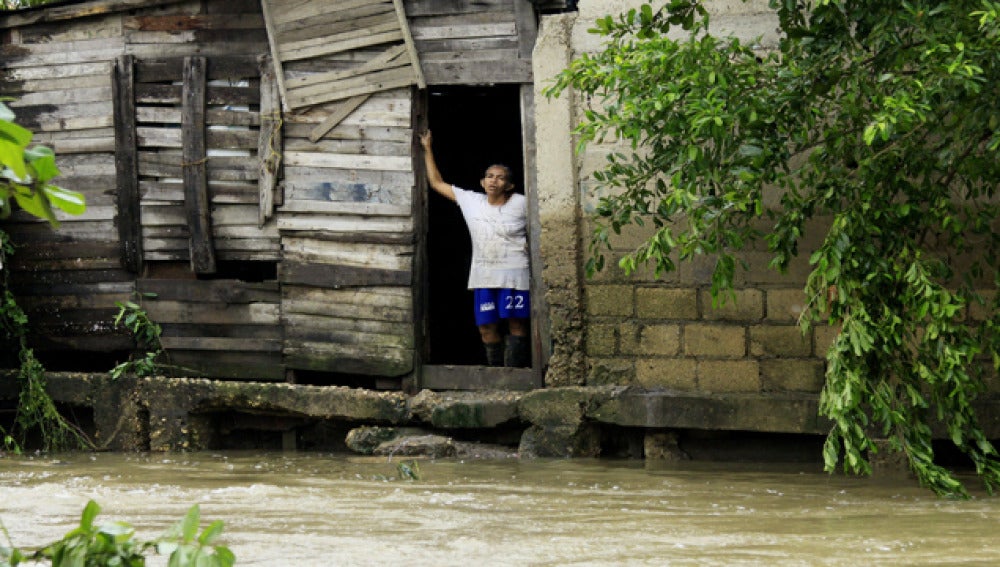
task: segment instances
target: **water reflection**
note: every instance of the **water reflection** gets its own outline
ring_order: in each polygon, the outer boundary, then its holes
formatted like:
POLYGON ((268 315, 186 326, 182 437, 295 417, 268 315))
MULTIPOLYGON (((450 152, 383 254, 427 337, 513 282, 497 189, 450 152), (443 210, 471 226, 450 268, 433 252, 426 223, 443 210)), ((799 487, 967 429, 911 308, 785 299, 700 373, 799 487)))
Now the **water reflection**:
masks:
POLYGON ((860 561, 873 564, 994 563, 999 557, 992 541, 1000 512, 1000 501, 978 492, 972 501, 944 501, 909 483, 830 476, 806 465, 743 468, 699 463, 653 467, 634 461, 566 461, 422 462, 420 481, 396 480, 396 463, 375 459, 313 454, 206 453, 181 455, 75 455, 46 458, 0 459, 0 516, 17 546, 26 547, 56 539, 74 526, 88 498, 101 503, 103 520, 122 519, 134 525, 142 538, 154 538, 198 502, 205 520, 225 520, 224 542, 236 553, 239 565, 611 565, 838 565, 860 561))

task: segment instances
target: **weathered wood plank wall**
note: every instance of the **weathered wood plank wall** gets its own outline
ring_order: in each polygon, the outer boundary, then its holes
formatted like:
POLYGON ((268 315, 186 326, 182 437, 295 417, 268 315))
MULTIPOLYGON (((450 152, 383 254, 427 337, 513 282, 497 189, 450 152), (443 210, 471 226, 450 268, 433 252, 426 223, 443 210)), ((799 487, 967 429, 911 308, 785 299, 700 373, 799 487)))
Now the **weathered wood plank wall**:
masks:
POLYGON ((414 369, 413 258, 415 247, 413 195, 414 187, 411 113, 412 91, 405 86, 416 83, 394 2, 382 0, 353 0, 339 3, 331 10, 329 0, 313 0, 289 6, 273 2, 271 47, 289 97, 284 120, 284 201, 275 214, 283 248, 278 278, 282 281, 282 317, 286 333, 284 361, 292 369, 390 377, 407 375, 414 369))
POLYGON ((427 84, 464 84, 531 83, 530 50, 526 57, 522 55, 519 38, 529 26, 534 39, 534 16, 529 5, 519 0, 478 0, 458 3, 451 0, 405 0, 404 4, 427 84))
POLYGON ((66 219, 58 230, 20 214, 3 225, 23 247, 11 264, 12 281, 32 320, 40 347, 106 352, 129 348, 129 338, 111 328, 117 301, 129 299, 135 290, 159 295, 144 305, 160 325, 172 362, 218 378, 280 380, 291 369, 399 378, 412 373, 416 360, 417 245, 421 207, 416 197, 413 131, 414 72, 425 69, 428 84, 530 83, 530 49, 525 50, 525 32, 533 39, 533 16, 523 0, 344 0, 331 12, 321 0, 282 3, 274 23, 291 45, 269 38, 260 0, 105 0, 0 18, 0 29, 10 43, 0 46, 0 94, 12 96, 19 121, 57 151, 62 184, 87 195, 87 214, 66 219), (271 266, 272 273, 256 284, 216 270, 235 265, 271 266), (280 109, 279 82, 287 82, 297 97, 291 110, 280 109), (403 71, 419 50, 422 64, 403 81, 403 71), (205 257, 192 262, 192 236, 205 257), (267 59, 278 50, 279 73, 267 59))
POLYGON ((184 163, 204 167, 206 201, 200 206, 210 231, 203 235, 220 261, 278 261, 279 241, 275 222, 261 226, 260 193, 260 56, 266 54, 266 36, 256 0, 228 2, 146 2, 133 12, 110 11, 100 16, 39 18, 39 24, 19 26, 10 32, 11 44, 3 46, 2 93, 17 98, 11 105, 21 123, 37 132, 35 139, 56 149, 64 186, 85 193, 89 210, 82 217, 65 217, 59 230, 19 214, 5 228, 25 245, 15 257, 12 272, 15 289, 28 312, 37 347, 102 352, 131 348, 129 337, 111 327, 117 302, 129 299, 136 288, 165 294, 162 298, 143 302, 154 320, 164 325, 164 342, 174 363, 198 367, 208 376, 282 379, 278 282, 251 285, 235 281, 170 280, 171 286, 140 278, 144 262, 190 262, 190 224, 184 215, 184 163), (184 63, 189 55, 202 58, 205 73, 203 113, 204 159, 184 159, 184 63), (245 285, 271 286, 270 294, 253 296, 246 305, 214 291, 221 285, 235 289, 245 285), (134 181, 134 197, 118 190, 134 181))
POLYGON ((85 194, 88 207, 85 215, 74 217, 58 214, 63 226, 54 231, 49 225, 18 212, 4 227, 20 246, 9 267, 12 287, 31 322, 32 342, 36 349, 112 350, 130 347, 131 341, 111 328, 117 301, 129 297, 133 289, 133 275, 121 267, 116 225, 114 138, 110 76, 113 58, 122 52, 121 23, 118 16, 110 16, 17 28, 10 44, 0 46, 0 95, 15 98, 9 105, 17 114, 19 122, 36 133, 34 140, 55 148, 61 173, 60 184, 85 194))

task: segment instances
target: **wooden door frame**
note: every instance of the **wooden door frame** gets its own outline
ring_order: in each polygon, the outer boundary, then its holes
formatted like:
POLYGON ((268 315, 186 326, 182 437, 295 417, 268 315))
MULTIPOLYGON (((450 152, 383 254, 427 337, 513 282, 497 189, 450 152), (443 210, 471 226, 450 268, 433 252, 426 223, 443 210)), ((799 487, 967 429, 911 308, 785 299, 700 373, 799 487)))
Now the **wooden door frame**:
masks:
POLYGON ((528 212, 527 227, 531 266, 531 291, 532 305, 531 324, 532 364, 530 368, 510 368, 467 365, 451 365, 425 364, 428 329, 428 276, 426 268, 428 255, 427 245, 428 207, 426 173, 417 134, 428 127, 427 90, 414 91, 413 118, 414 131, 413 148, 415 183, 413 199, 418 238, 414 270, 415 277, 414 302, 415 336, 417 341, 415 389, 456 390, 480 390, 485 389, 528 390, 540 388, 544 385, 544 372, 551 354, 550 326, 544 286, 541 274, 540 236, 541 232, 536 181, 535 130, 533 84, 520 84, 519 93, 524 180, 528 212))

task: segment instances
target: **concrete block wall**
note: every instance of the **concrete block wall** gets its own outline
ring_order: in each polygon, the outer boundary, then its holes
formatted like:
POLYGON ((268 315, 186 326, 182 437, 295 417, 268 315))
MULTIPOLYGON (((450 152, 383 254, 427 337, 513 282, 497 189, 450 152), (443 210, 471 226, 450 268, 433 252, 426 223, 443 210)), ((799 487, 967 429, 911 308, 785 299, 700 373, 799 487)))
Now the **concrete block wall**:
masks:
MULTIPOLYGON (((592 144, 577 154, 573 128, 579 123, 586 101, 571 91, 551 100, 541 93, 575 56, 600 49, 600 37, 586 31, 598 17, 620 14, 642 3, 638 0, 581 0, 578 13, 543 16, 533 57, 536 107, 537 191, 542 232, 540 242, 542 276, 550 305, 553 354, 545 380, 548 386, 585 385, 623 385, 701 393, 817 393, 823 384, 826 354, 837 330, 821 324, 802 334, 797 321, 807 302, 803 289, 809 271, 808 258, 824 237, 829 219, 815 219, 806 226, 797 257, 783 275, 767 268, 770 257, 762 241, 740 253, 750 270, 737 270, 734 297, 715 307, 709 292, 714 258, 700 258, 679 264, 676 271, 656 277, 649 265, 626 277, 617 267, 618 260, 644 240, 649 229, 626 227, 606 255, 606 269, 590 279, 582 273, 589 254, 590 217, 602 193, 591 174, 605 165, 608 152, 630 150, 608 144, 592 144)), ((777 23, 765 0, 708 0, 713 30, 757 41, 762 50, 775 47, 777 23)), ((967 315, 973 320, 987 316, 981 305, 970 305, 967 315)), ((780 194, 767 195, 767 206, 778 206, 780 194)), ((993 379, 990 391, 1000 394, 1000 381, 993 379)))
MULTIPOLYGON (((808 269, 807 252, 782 276, 766 269, 768 255, 762 248, 746 250, 744 258, 753 268, 739 275, 735 297, 714 308, 709 290, 714 260, 705 258, 679 264, 677 271, 657 277, 648 265, 627 277, 616 268, 618 259, 646 238, 644 229, 625 229, 606 258, 607 269, 588 280, 582 272, 588 254, 589 216, 601 195, 590 175, 602 166, 613 145, 591 145, 577 154, 572 130, 582 115, 581 103, 571 92, 552 100, 540 93, 574 56, 600 48, 598 36, 587 33, 595 19, 637 7, 641 2, 626 0, 582 0, 578 13, 543 17, 534 55, 539 209, 543 232, 540 243, 547 294, 552 308, 553 359, 546 377, 546 385, 630 385, 646 388, 710 393, 815 392, 822 386, 823 354, 833 335, 827 328, 814 329, 803 335, 796 321, 805 304, 802 289, 808 269)), ((764 0, 749 1, 718 0, 710 3, 714 29, 747 38, 759 38, 762 48, 774 45, 776 24, 764 0)))

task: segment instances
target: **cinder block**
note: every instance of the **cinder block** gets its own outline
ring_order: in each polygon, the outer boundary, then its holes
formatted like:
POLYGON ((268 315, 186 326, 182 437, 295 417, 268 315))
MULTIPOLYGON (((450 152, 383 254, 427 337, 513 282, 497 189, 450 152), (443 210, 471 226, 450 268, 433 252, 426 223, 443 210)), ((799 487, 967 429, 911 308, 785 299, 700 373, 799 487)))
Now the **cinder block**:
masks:
POLYGON ((742 392, 759 392, 761 388, 761 383, 759 365, 757 361, 749 360, 733 360, 729 361, 715 360, 700 360, 698 364, 698 390, 705 392, 723 393, 742 392))
POLYGON ((680 326, 670 324, 643 324, 622 325, 620 349, 622 354, 631 355, 656 356, 676 356, 680 350, 680 326))
POLYGON ((616 354, 616 350, 618 334, 618 326, 611 324, 591 324, 587 330, 587 354, 590 356, 611 356, 616 354))
POLYGON ((766 290, 766 317, 767 321, 784 322, 797 321, 805 309, 807 303, 807 299, 804 290, 801 287, 797 288, 792 288, 770 289, 766 290))
POLYGON ((713 306, 713 301, 710 291, 702 289, 700 298, 703 309, 703 318, 709 320, 750 321, 760 321, 763 317, 763 292, 758 289, 746 289, 734 290, 735 298, 727 292, 725 296, 720 295, 717 305, 713 306), (725 303, 721 303, 724 298, 725 303))
POLYGON ((754 357, 811 357, 812 351, 811 330, 808 335, 803 335, 800 327, 791 325, 782 325, 778 326, 754 326, 749 328, 750 338, 750 354, 754 357))
POLYGON ((818 325, 813 326, 814 346, 813 355, 818 358, 825 359, 829 349, 833 344, 840 330, 840 326, 818 325))
POLYGON ((653 287, 638 287, 636 291, 636 311, 638 317, 648 319, 676 319, 689 320, 698 319, 699 315, 697 291, 693 289, 684 289, 653 287))
POLYGON ((697 389, 696 381, 697 361, 689 358, 660 358, 640 360, 636 365, 636 380, 639 385, 648 390, 665 389, 685 391, 693 391, 697 389))
POLYGON ((591 359, 586 382, 586 386, 605 386, 612 385, 627 386, 636 385, 636 366, 633 359, 600 358, 602 359, 591 359))
POLYGON ((762 385, 763 391, 784 392, 790 391, 818 393, 822 389, 825 379, 825 368, 824 361, 815 359, 771 359, 759 361, 762 385))
POLYGON ((699 356, 740 358, 746 356, 746 327, 734 325, 695 323, 684 326, 683 334, 684 353, 689 356, 699 356))
POLYGON ((633 287, 629 285, 587 285, 586 290, 586 302, 588 314, 598 316, 631 316, 633 312, 633 287))

